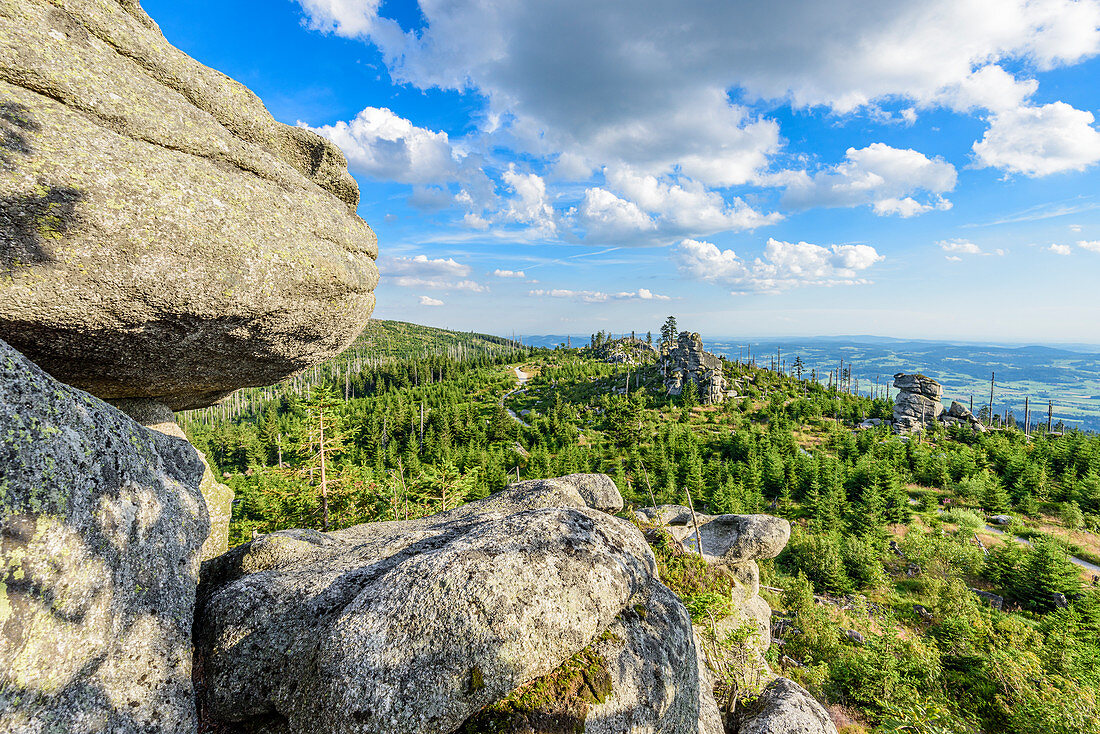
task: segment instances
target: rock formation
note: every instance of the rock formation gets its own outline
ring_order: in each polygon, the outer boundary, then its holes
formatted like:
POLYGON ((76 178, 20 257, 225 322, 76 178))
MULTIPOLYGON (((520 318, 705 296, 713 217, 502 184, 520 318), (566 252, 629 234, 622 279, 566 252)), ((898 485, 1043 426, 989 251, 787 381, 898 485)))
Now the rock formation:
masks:
POLYGON ((733 581, 731 614, 710 625, 695 625, 696 644, 710 671, 717 672, 728 666, 723 645, 718 643, 747 621, 756 628, 757 634, 744 643, 751 670, 741 670, 741 674, 765 688, 750 710, 741 712, 734 723, 739 734, 836 734, 836 730, 824 708, 806 691, 791 681, 776 677, 767 664, 765 655, 771 643, 771 607, 759 595, 759 570, 756 561, 777 556, 790 538, 790 525, 786 520, 766 515, 707 515, 676 504, 638 509, 635 516, 642 526, 665 531, 681 544, 685 553, 699 552, 701 536, 701 555, 705 561, 726 571, 733 581))
POLYGON ((895 401, 893 426, 895 431, 905 433, 922 430, 927 426, 938 421, 949 427, 964 425, 975 431, 983 432, 987 430, 981 423, 967 408, 957 401, 953 401, 949 410, 944 411, 941 400, 943 389, 940 383, 922 374, 914 374, 896 373, 894 377, 894 387, 899 389, 900 393, 895 401))
POLYGON ((699 334, 684 331, 678 335, 677 345, 663 355, 659 365, 666 378, 665 385, 669 395, 680 395, 689 380, 694 381, 699 389, 703 404, 715 404, 723 402, 728 395, 726 381, 723 374, 722 360, 715 355, 705 351, 699 334))
POLYGON ((658 354, 657 349, 650 344, 643 340, 631 337, 624 337, 620 339, 610 341, 601 346, 599 350, 600 357, 604 362, 622 364, 638 364, 652 361, 658 354))
MULTIPOLYGON (((204 455, 196 448, 195 452, 203 465, 204 469, 200 485, 200 490, 205 501, 209 517, 209 533, 202 547, 201 556, 204 561, 228 551, 228 539, 234 493, 229 487, 217 481, 204 455)), ((111 401, 113 405, 144 427, 167 435, 186 440, 186 436, 176 422, 173 412, 163 404, 148 399, 128 399, 111 401)))
POLYGON ((206 406, 240 387, 269 384, 341 351, 362 329, 374 305, 376 236, 354 213, 359 195, 339 149, 307 130, 278 124, 249 90, 173 48, 135 0, 0 0, 0 295, 0 336, 53 376, 105 399, 150 398, 177 410, 206 406))
POLYGON ((199 485, 204 467, 187 441, 146 430, 114 408, 81 391, 61 385, 0 340, 0 562, 0 731, 33 734, 40 732, 193 733, 197 726, 191 676, 191 634, 200 547, 207 534, 207 518, 199 485))
POLYGON ((923 427, 935 421, 943 411, 941 400, 943 389, 938 382, 921 374, 896 373, 894 377, 894 387, 901 391, 895 401, 894 414, 894 422, 895 430, 906 432, 923 429, 923 427))
POLYGON ((938 418, 948 427, 959 426, 966 426, 978 432, 986 432, 987 430, 977 417, 972 414, 970 410, 957 401, 952 401, 951 407, 938 418))
POLYGON ((451 732, 475 716, 493 716, 491 705, 583 653, 600 659, 598 677, 610 690, 569 714, 589 732, 660 731, 696 734, 701 716, 716 721, 714 698, 702 695, 690 620, 680 600, 658 582, 653 554, 634 525, 598 510, 622 507, 607 476, 577 476, 518 483, 491 497, 421 520, 368 524, 326 534, 310 531, 283 531, 262 537, 204 564, 196 626, 197 655, 202 667, 202 699, 211 720, 244 730, 263 725, 291 732, 451 732))

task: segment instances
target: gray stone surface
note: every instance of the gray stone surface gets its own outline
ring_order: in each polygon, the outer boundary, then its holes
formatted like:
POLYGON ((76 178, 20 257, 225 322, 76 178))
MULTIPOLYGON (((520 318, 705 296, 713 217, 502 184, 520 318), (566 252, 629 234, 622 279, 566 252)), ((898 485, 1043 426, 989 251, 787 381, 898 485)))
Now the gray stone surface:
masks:
POLYGON ((354 213, 359 192, 338 149, 307 130, 278 124, 250 91, 171 46, 135 0, 0 0, 0 335, 57 378, 106 399, 154 398, 176 410, 204 406, 245 385, 267 385, 339 352, 362 330, 374 304, 376 237, 354 213))
POLYGON ((660 366, 666 376, 665 386, 670 396, 679 396, 689 380, 696 383, 703 404, 714 404, 723 402, 727 396, 727 386, 723 373, 722 360, 716 355, 705 351, 700 334, 685 331, 678 335, 677 344, 663 356, 660 366))
POLYGON ((647 734, 653 732, 672 734, 722 734, 721 721, 710 687, 710 677, 701 678, 690 617, 678 597, 657 581, 650 585, 648 592, 626 609, 595 645, 595 649, 608 663, 612 678, 612 694, 606 702, 590 707, 584 730, 586 734, 647 734), (715 717, 720 725, 714 728, 715 717))
POLYGON ((666 526, 675 539, 683 543, 687 550, 693 551, 698 547, 695 532, 695 521, 699 526, 703 555, 710 562, 731 566, 745 562, 776 557, 790 538, 790 523, 784 519, 764 514, 746 515, 714 515, 698 512, 693 517, 690 508, 678 505, 662 505, 657 507, 643 507, 635 511, 634 517, 642 523, 666 526))
POLYGON ((287 732, 450 732, 477 710, 527 681, 550 672, 612 625, 624 609, 649 595, 656 571, 653 557, 641 534, 629 523, 588 507, 572 484, 548 481, 550 494, 523 482, 490 498, 417 521, 368 524, 333 533, 285 531, 265 536, 204 564, 196 626, 197 656, 201 661, 207 710, 215 720, 243 725, 281 726, 287 732), (558 507, 530 509, 532 503, 551 494, 558 507))
POLYGON ((622 509, 623 500, 614 483, 606 474, 574 474, 557 478, 526 480, 510 484, 505 489, 477 502, 465 504, 451 511, 455 516, 484 514, 487 510, 507 512, 555 507, 568 507, 587 508, 613 513, 622 509))
POLYGON ((185 441, 145 429, 114 408, 85 393, 57 382, 0 340, 0 731, 26 734, 108 732, 115 734, 195 732, 197 725, 191 679, 191 633, 200 548, 209 528, 199 485, 204 466, 191 446, 185 441))
MULTIPOLYGON (((200 488, 208 510, 210 529, 201 551, 201 560, 208 560, 228 551, 228 540, 234 494, 229 487, 217 481, 204 455, 195 449, 204 467, 200 488)), ((187 441, 185 434, 176 422, 174 413, 165 405, 149 399, 126 399, 111 402, 113 405, 142 425, 152 430, 187 441)))
POLYGON ((767 687, 753 706, 744 714, 737 734, 836 734, 837 730, 823 706, 799 685, 785 678, 778 678, 767 687))
POLYGON ((623 508, 623 499, 613 480, 605 474, 572 474, 555 479, 573 485, 589 507, 613 514, 620 512, 623 508))
POLYGON ((893 415, 895 431, 908 432, 921 430, 927 425, 935 421, 944 411, 941 401, 943 386, 925 375, 898 373, 894 375, 894 386, 900 390, 895 402, 893 415))

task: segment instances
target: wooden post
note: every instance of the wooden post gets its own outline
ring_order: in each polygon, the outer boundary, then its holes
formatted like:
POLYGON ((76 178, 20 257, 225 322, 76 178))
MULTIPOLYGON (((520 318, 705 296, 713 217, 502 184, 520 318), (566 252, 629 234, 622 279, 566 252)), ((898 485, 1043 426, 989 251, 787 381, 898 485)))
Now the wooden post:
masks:
POLYGON ((1048 400, 1048 417, 1047 430, 1049 436, 1052 430, 1052 410, 1053 412, 1052 404, 1052 400, 1048 400))
POLYGON ((639 460, 639 462, 643 470, 644 476, 651 501, 651 506, 656 508, 656 504, 652 489, 644 463, 639 460))
POLYGON ((1030 424, 1029 401, 1028 396, 1025 396, 1024 417, 1024 432, 1025 436, 1029 435, 1030 424))
POLYGON ((991 427, 993 423, 993 402, 994 394, 995 376, 995 372, 991 372, 991 387, 989 405, 989 421, 991 427))
POLYGON ((691 512, 696 538, 696 549, 701 558, 703 554, 702 549, 701 536, 699 531, 699 527, 696 514, 694 509, 693 502, 690 490, 685 483, 684 487, 689 503, 689 508, 691 512))
POLYGON ((322 500, 322 519, 323 531, 327 532, 329 529, 329 515, 327 499, 327 486, 323 416, 323 408, 319 407, 320 447, 321 492, 322 500))
POLYGON ((281 432, 277 436, 277 445, 278 465, 279 469, 284 469, 283 461, 283 457, 281 443, 281 432))

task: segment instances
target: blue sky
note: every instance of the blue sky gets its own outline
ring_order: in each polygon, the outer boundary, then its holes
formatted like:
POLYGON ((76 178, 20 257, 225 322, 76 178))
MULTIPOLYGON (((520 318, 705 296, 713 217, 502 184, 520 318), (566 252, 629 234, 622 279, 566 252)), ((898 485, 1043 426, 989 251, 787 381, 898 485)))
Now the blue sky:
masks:
POLYGON ((1008 341, 1100 343, 1100 56, 1100 0, 879 0, 752 2, 445 0, 144 0, 172 44, 252 88, 281 122, 308 126, 342 147, 362 191, 361 215, 377 232, 381 248, 377 317, 506 334, 656 331, 666 314, 704 334, 770 336, 845 334, 1008 341))

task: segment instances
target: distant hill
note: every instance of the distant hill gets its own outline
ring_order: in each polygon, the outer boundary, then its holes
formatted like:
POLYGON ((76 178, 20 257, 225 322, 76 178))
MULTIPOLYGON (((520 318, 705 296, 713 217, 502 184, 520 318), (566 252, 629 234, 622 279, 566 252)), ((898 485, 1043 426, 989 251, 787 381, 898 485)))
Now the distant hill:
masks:
POLYGON ((380 359, 407 359, 433 354, 455 354, 462 351, 467 354, 486 353, 496 353, 513 349, 517 344, 507 338, 472 332, 459 332, 398 321, 372 319, 350 348, 332 361, 342 361, 352 357, 380 359))

